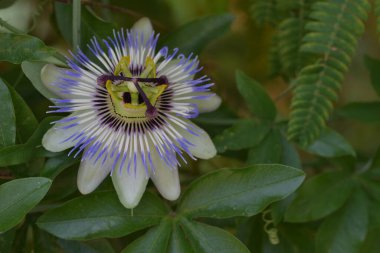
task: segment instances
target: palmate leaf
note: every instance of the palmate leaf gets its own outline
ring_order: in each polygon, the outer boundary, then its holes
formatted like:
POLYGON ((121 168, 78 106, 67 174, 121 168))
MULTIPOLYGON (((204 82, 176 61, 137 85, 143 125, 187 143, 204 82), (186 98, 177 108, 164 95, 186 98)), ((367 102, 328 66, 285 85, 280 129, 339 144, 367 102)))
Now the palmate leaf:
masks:
POLYGON ((341 171, 335 171, 333 172, 328 172, 320 174, 306 181, 306 183, 301 186, 297 192, 295 197, 287 208, 285 219, 288 222, 306 222, 315 221, 329 215, 340 208, 347 200, 350 196, 355 186, 355 183, 348 173, 341 171))
POLYGON ((330 115, 333 108, 333 104, 337 99, 337 94, 356 48, 358 39, 364 31, 364 22, 367 18, 370 5, 367 0, 333 0, 331 1, 319 1, 313 4, 310 15, 311 21, 307 22, 305 29, 309 32, 304 36, 301 51, 306 53, 310 53, 317 56, 317 60, 312 64, 306 66, 302 69, 294 82, 295 86, 294 95, 291 106, 291 111, 288 132, 288 138, 306 146, 317 137, 325 126, 326 122, 330 115))
POLYGON ((39 227, 60 238, 65 239, 92 239, 104 237, 120 237, 131 233, 160 223, 161 219, 167 214, 168 210, 164 203, 155 195, 148 192, 145 193, 139 205, 134 209, 134 213, 130 212, 121 205, 114 191, 105 190, 95 192, 89 195, 79 197, 71 200, 60 206, 45 213, 38 219, 37 224, 39 227))
POLYGON ((219 253, 249 253, 249 251, 245 245, 239 240, 226 231, 222 229, 212 226, 201 223, 200 222, 190 221, 183 217, 180 221, 180 225, 186 235, 192 246, 195 250, 195 252, 210 253, 218 252, 219 253))
POLYGON ((237 69, 236 74, 236 81, 238 90, 241 95, 244 99, 246 104, 253 115, 258 118, 262 120, 273 121, 277 114, 276 106, 264 88, 256 80, 252 79, 247 75, 243 72, 237 69))
POLYGON ((147 253, 164 252, 168 252, 167 247, 168 249, 171 234, 171 230, 173 225, 170 219, 163 219, 159 225, 159 226, 154 227, 146 232, 146 234, 142 236, 138 239, 133 242, 124 249, 121 253, 147 253))
POLYGON ((246 168, 236 169, 221 169, 203 176, 191 184, 184 193, 178 206, 177 213, 192 218, 202 217, 225 218, 239 216, 252 216, 264 210, 269 204, 282 199, 289 195, 298 188, 304 179, 304 173, 300 170, 287 166, 276 164, 267 164, 265 165, 253 165, 246 168))
POLYGON ((0 234, 6 231, 19 223, 23 218, 34 206, 38 204, 45 195, 50 187, 51 183, 51 180, 41 177, 30 177, 28 178, 16 179, 0 185, 0 200, 1 198, 0 207, 0 234))
POLYGON ((340 209, 332 215, 327 218, 321 225, 316 235, 316 252, 321 253, 356 253, 360 252, 360 249, 364 242, 367 232, 369 223, 368 222, 368 201, 363 191, 358 188, 348 200, 344 207, 340 209))

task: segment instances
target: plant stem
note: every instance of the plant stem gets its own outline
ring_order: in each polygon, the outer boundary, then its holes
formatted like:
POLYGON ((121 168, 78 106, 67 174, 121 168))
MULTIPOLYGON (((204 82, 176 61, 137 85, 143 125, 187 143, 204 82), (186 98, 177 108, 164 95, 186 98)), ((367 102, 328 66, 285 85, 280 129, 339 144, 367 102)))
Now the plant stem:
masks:
POLYGON ((295 84, 294 82, 292 83, 283 91, 276 97, 274 99, 275 102, 277 102, 289 94, 293 89, 294 87, 295 89, 295 84))
MULTIPOLYGON (((114 12, 117 12, 128 15, 134 18, 139 18, 144 16, 144 15, 135 11, 118 6, 110 4, 88 0, 83 0, 81 1, 83 5, 92 7, 97 8, 103 8, 108 9, 114 12)), ((167 27, 158 21, 154 19, 150 19, 154 25, 162 30, 168 30, 167 27)), ((69 4, 73 1, 71 0, 55 0, 55 1, 63 3, 69 4)))
POLYGON ((74 51, 78 51, 77 50, 80 46, 80 38, 81 30, 80 32, 81 20, 81 1, 79 0, 73 0, 73 14, 72 16, 73 20, 72 25, 73 25, 72 29, 73 35, 72 37, 73 41, 73 47, 74 51))
POLYGON ((24 32, 11 25, 4 20, 5 19, 0 18, 0 26, 1 26, 12 32, 16 34, 24 34, 24 32))

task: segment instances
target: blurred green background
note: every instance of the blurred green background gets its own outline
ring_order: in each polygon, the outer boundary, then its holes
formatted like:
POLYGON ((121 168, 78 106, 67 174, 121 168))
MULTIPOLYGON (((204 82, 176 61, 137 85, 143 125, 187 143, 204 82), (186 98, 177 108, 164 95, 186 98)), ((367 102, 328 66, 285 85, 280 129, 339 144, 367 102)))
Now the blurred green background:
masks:
MULTIPOLYGON (((229 31, 211 41, 200 52, 200 61, 204 68, 203 73, 209 75, 215 83, 213 89, 223 100, 223 104, 217 112, 200 117, 194 121, 203 127, 214 137, 236 122, 237 118, 250 118, 250 112, 237 88, 235 75, 237 70, 241 70, 246 74, 261 83, 270 96, 275 101, 278 111, 277 122, 285 122, 289 117, 292 92, 282 93, 289 89, 290 81, 278 75, 272 75, 272 68, 269 56, 276 28, 269 24, 257 25, 252 15, 253 0, 117 0, 101 1, 83 0, 83 8, 88 8, 94 14, 115 28, 128 28, 141 17, 150 17, 156 31, 160 32, 163 39, 183 25, 200 17, 226 13, 232 14, 234 18, 229 31)), ((380 144, 380 120, 363 121, 342 117, 338 112, 341 107, 352 102, 379 101, 371 82, 369 72, 365 66, 364 56, 369 55, 375 58, 380 58, 379 36, 377 32, 375 15, 371 11, 364 35, 360 40, 348 72, 346 74, 338 100, 335 105, 337 109, 328 121, 328 125, 344 136, 357 152, 357 167, 365 163, 374 155, 380 144)), ((11 6, 14 1, 0 1, 0 17, 19 29, 39 38, 48 45, 58 49, 65 55, 71 47, 67 35, 71 25, 70 18, 63 22, 67 1, 27 0, 19 0, 11 6)), ((19 65, 0 62, 0 76, 16 89, 32 109, 39 121, 45 118, 50 103, 37 91, 25 76, 19 65)), ((182 185, 185 190, 189 182, 206 172, 226 167, 241 167, 245 165, 248 149, 240 151, 231 151, 224 153, 209 161, 191 161, 191 166, 182 167, 182 185)), ((207 223, 223 227, 235 233, 252 249, 268 236, 262 230, 264 223, 260 214, 251 218, 238 218, 220 220, 204 219, 207 223)), ((309 178, 325 171, 335 170, 340 171, 344 162, 311 154, 297 147, 305 171, 309 178)), ((76 167, 72 166, 60 175, 61 180, 56 180, 48 197, 63 200, 79 195, 76 189, 76 167)), ((281 231, 289 232, 288 239, 301 245, 310 242, 310 238, 314 238, 319 223, 313 221, 306 224, 280 224, 281 231)), ((113 247, 119 249, 144 233, 138 232, 120 240, 112 240, 113 247)), ((256 252, 308 253, 310 252, 273 250, 274 246, 267 243, 256 252)), ((52 235, 36 229, 36 233, 43 239, 52 235)), ((8 171, 0 171, 0 179, 7 181, 8 171)), ((34 224, 36 216, 31 215, 26 219, 31 219, 30 224, 34 224)), ((67 241, 59 239, 59 243, 63 249, 67 241)), ((103 32, 95 29, 94 33, 103 32)), ((306 245, 304 249, 312 246, 306 245)))
MULTIPOLYGON (((147 16, 153 21, 154 27, 163 37, 183 24, 202 16, 229 12, 234 15, 231 31, 207 45, 200 54, 201 62, 205 67, 204 72, 211 76, 215 83, 214 89, 223 99, 223 103, 235 113, 243 117, 247 115, 247 108, 241 102, 241 98, 236 90, 235 75, 236 69, 240 69, 263 84, 270 94, 272 98, 276 98, 289 85, 279 77, 270 77, 270 65, 268 58, 274 28, 269 25, 257 26, 251 16, 250 10, 254 1, 244 0, 170 0, 114 1, 84 1, 85 5, 92 8, 95 13, 103 19, 113 23, 118 27, 129 27, 140 17, 147 16)), ((26 30, 32 27, 32 34, 44 40, 47 44, 59 48, 64 54, 70 47, 59 33, 55 20, 54 9, 52 1, 18 0, 15 7, 0 10, 0 16, 12 23, 18 28, 26 30)), ((371 15, 364 35, 360 42, 349 71, 346 76, 342 91, 337 106, 356 101, 371 101, 376 99, 376 95, 370 83, 369 74, 363 63, 363 56, 367 54, 373 57, 380 56, 378 37, 375 33, 375 18, 371 15)), ((332 122, 333 126, 346 136, 359 152, 369 155, 375 151, 380 141, 373 138, 379 131, 380 127, 379 123, 369 124, 338 118, 332 122)), ((23 74, 18 65, 0 63, 0 75, 10 83, 12 83, 33 109, 38 119, 43 119, 48 104, 37 91, 35 91, 23 74)), ((277 101, 281 117, 285 119, 288 117, 290 96, 288 95, 277 101)))

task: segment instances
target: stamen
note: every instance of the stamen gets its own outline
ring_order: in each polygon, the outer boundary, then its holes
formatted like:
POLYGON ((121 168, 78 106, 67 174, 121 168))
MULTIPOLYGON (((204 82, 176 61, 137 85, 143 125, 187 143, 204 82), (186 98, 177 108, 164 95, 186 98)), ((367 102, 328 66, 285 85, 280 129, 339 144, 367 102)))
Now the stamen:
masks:
POLYGON ((132 78, 132 80, 131 80, 135 86, 141 96, 147 107, 147 109, 145 113, 145 116, 149 118, 153 118, 157 116, 158 114, 158 112, 156 108, 150 103, 150 101, 143 90, 142 89, 138 83, 138 78, 132 78))

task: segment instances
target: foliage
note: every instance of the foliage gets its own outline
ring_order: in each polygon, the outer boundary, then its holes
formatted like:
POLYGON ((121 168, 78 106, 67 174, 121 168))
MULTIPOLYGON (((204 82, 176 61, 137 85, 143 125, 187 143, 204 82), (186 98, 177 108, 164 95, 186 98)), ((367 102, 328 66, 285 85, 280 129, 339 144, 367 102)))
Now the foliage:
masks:
POLYGON ((310 15, 311 20, 305 25, 308 32, 304 37, 300 51, 318 55, 317 60, 313 63, 304 67, 294 81, 295 88, 291 106, 292 110, 290 117, 288 132, 289 138, 295 140, 305 147, 319 135, 330 115, 333 108, 333 104, 336 100, 344 75, 347 71, 360 36, 364 31, 364 23, 367 18, 370 5, 368 1, 348 1, 340 1, 318 2, 313 5, 310 15), (338 17, 331 19, 332 15, 338 17))
MULTIPOLYGON (((82 195, 77 191, 76 180, 80 157, 68 156, 67 152, 51 153, 41 146, 43 134, 61 117, 44 115, 54 95, 41 81, 40 71, 47 62, 65 67, 66 50, 73 50, 72 5, 66 1, 42 1, 28 11, 33 17, 36 28, 26 32, 1 17, 15 1, 4 1, 0 5, 0 25, 5 29, 0 31, 0 252, 131 253, 141 252, 228 253, 374 253, 380 250, 377 236, 380 231, 380 145, 378 136, 380 117, 380 60, 364 46, 371 43, 360 43, 363 32, 373 21, 380 32, 380 0, 373 1, 373 11, 376 21, 367 18, 371 10, 370 0, 262 0, 238 1, 230 8, 227 1, 185 1, 188 7, 178 12, 182 5, 174 1, 110 1, 82 1, 80 46, 87 52, 86 45, 94 35, 100 39, 112 35, 112 29, 131 26, 139 17, 148 16, 161 34, 160 45, 179 49, 186 55, 198 53, 205 72, 216 82, 215 89, 223 98, 223 103, 217 111, 201 115, 193 120, 210 134, 219 155, 210 161, 191 161, 180 170, 182 194, 177 202, 164 201, 150 185, 138 206, 132 210, 124 209, 108 179, 92 194, 82 195), (366 98, 351 99, 345 95, 368 89, 366 98), (293 95, 289 102, 285 99, 290 91, 293 95), (367 79, 372 86, 363 87, 367 79)), ((370 30, 368 37, 378 39, 370 30)))

